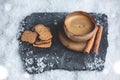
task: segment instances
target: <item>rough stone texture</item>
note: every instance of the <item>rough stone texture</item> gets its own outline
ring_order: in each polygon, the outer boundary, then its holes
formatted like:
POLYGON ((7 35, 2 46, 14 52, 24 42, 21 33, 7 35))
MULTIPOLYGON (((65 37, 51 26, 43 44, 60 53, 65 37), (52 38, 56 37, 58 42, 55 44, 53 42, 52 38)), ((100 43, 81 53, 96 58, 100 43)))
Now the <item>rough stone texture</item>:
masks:
POLYGON ((20 41, 19 44, 19 52, 23 61, 24 61, 24 66, 26 71, 33 74, 55 69, 63 69, 71 71, 78 70, 88 70, 93 71, 91 70, 96 70, 100 71, 103 70, 104 66, 105 59, 107 51, 108 44, 107 37, 108 31, 108 27, 107 16, 104 14, 95 13, 91 13, 95 18, 97 20, 97 24, 99 25, 103 25, 104 27, 102 38, 99 50, 99 54, 97 55, 93 54, 92 51, 89 55, 81 52, 78 52, 72 51, 64 47, 60 42, 58 38, 58 33, 59 29, 63 27, 64 17, 69 13, 33 13, 25 18, 21 23, 21 28, 24 28, 24 30, 28 30, 30 29, 37 24, 43 24, 50 27, 50 28, 52 32, 53 38, 52 43, 52 47, 47 49, 42 49, 33 47, 31 44, 25 43, 20 41))

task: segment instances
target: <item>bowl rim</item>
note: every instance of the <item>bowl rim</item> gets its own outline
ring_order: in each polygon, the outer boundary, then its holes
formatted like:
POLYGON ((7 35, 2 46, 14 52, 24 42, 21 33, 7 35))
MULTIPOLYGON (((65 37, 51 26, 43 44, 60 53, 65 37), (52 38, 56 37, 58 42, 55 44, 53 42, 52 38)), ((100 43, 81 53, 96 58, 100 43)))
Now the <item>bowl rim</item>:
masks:
POLYGON ((93 33, 97 24, 97 23, 94 17, 89 13, 82 11, 75 11, 71 13, 66 16, 64 23, 64 27, 69 34, 70 32, 70 35, 77 37, 81 37, 89 35, 91 33, 93 33), (87 33, 83 35, 77 35, 67 30, 66 25, 66 20, 71 16, 75 15, 76 14, 81 14, 86 16, 90 19, 93 24, 94 27, 93 30, 88 33, 87 33))

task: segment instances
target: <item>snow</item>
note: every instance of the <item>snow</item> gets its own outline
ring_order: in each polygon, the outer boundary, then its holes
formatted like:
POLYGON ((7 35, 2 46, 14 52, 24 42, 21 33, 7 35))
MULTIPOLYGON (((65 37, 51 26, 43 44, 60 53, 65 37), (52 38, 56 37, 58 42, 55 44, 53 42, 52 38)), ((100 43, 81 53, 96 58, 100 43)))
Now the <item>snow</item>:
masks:
POLYGON ((32 58, 27 59, 26 57, 25 59, 25 63, 26 61, 25 65, 28 66, 29 66, 29 67, 26 68, 27 71, 32 72, 33 72, 33 70, 40 72, 44 72, 43 71, 46 66, 46 65, 43 61, 47 58, 43 57, 41 58, 35 58, 36 61, 37 59, 37 67, 38 65, 37 69, 34 65, 32 66, 30 66, 29 65, 33 64, 33 60, 32 58))
MULTIPOLYGON (((4 67, 8 70, 9 74, 7 78, 5 79, 1 79, 1 75, 0 78, 0 80, 116 80, 120 80, 120 73, 118 72, 115 71, 119 71, 119 63, 118 63, 120 60, 120 41, 120 22, 119 24, 120 18, 120 5, 119 7, 120 1, 118 0, 99 0, 101 1, 95 0, 0 0, 0 65, 4 67), (19 54, 18 51, 19 46, 18 45, 17 34, 20 22, 25 16, 29 15, 34 12, 69 12, 74 11, 76 10, 81 10, 89 12, 104 13, 108 15, 109 29, 109 33, 108 37, 109 45, 107 55, 106 57, 105 68, 102 72, 92 71, 91 72, 85 71, 75 71, 59 70, 55 70, 47 71, 43 73, 34 75, 27 74, 24 69, 23 67, 23 63, 22 62, 19 54)), ((39 64, 39 65, 43 64, 44 65, 43 63, 39 64)), ((1 74, 1 70, 0 72, 1 74)))
POLYGON ((113 66, 113 69, 116 74, 120 74, 120 61, 116 61, 113 66))
POLYGON ((23 74, 24 78, 29 79, 30 78, 30 74, 29 74, 26 72, 23 74))
POLYGON ((106 69, 106 68, 101 72, 105 75, 107 75, 109 73, 109 69, 106 69))
POLYGON ((10 11, 12 7, 11 4, 7 3, 5 5, 4 3, 5 11, 10 11))
POLYGON ((0 67, 0 80, 2 79, 6 79, 8 76, 8 71, 5 67, 1 66, 0 67))

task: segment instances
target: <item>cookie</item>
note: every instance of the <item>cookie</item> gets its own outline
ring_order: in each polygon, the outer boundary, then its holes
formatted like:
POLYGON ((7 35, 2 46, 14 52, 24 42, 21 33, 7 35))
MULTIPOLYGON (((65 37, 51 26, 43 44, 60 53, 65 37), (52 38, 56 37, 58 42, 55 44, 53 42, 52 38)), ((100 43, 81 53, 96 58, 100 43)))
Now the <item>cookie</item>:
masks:
POLYGON ((47 48, 51 47, 52 43, 50 42, 48 43, 37 44, 33 44, 34 47, 43 48, 47 48))
POLYGON ((41 44, 50 43, 51 41, 51 39, 47 40, 36 40, 34 44, 38 45, 41 44))
POLYGON ((48 40, 52 38, 52 35, 50 31, 50 28, 47 27, 41 24, 36 25, 33 29, 35 31, 39 34, 39 38, 42 40, 48 40))
POLYGON ((25 31, 24 31, 21 37, 21 39, 23 42, 27 42, 32 44, 33 43, 34 43, 37 37, 37 33, 36 32, 32 32, 32 31, 27 30, 25 31))

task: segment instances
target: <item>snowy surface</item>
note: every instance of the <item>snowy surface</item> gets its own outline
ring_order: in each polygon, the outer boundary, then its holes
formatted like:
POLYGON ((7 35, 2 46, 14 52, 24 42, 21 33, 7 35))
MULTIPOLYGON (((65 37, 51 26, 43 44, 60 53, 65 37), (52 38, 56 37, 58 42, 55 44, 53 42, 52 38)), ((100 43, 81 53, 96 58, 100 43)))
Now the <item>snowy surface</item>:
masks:
MULTIPOLYGON (((119 3, 120 5, 120 0, 99 0, 101 1, 95 0, 0 0, 0 66, 6 67, 4 68, 8 70, 7 71, 8 77, 5 79, 0 79, 1 80, 120 80, 120 55, 120 41, 120 22, 119 24, 120 18, 120 8, 119 3), (19 49, 17 38, 16 38, 19 26, 20 21, 26 16, 29 15, 34 12, 69 12, 74 11, 76 10, 81 10, 89 12, 97 12, 104 13, 108 15, 109 29, 108 33, 109 31, 108 39, 109 43, 108 52, 106 58, 105 68, 102 72, 92 71, 94 72, 80 71, 75 71, 58 70, 47 71, 41 74, 31 75, 25 72, 23 66, 20 56, 18 52, 18 47, 19 49)), ((0 73, 2 73, 1 70, 0 73)))

